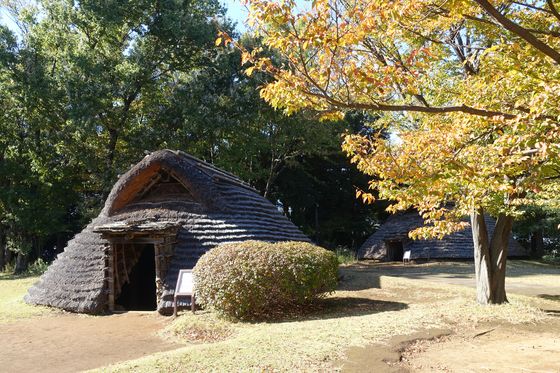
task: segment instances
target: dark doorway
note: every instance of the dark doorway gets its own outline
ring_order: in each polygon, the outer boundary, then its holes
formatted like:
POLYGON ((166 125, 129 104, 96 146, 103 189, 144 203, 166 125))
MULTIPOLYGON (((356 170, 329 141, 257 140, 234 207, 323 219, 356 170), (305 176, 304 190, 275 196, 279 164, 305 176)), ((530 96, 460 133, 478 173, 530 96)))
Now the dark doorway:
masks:
POLYGON ((404 252, 403 243, 402 241, 388 241, 387 243, 386 241, 387 259, 389 261, 402 261, 404 252))
POLYGON ((156 276, 155 263, 155 253, 153 244, 145 244, 143 245, 134 245, 134 250, 138 256, 138 260, 132 269, 129 276, 129 281, 122 286, 121 292, 115 303, 127 310, 134 310, 151 311, 156 310, 157 306, 156 301, 156 285, 155 280, 156 276))

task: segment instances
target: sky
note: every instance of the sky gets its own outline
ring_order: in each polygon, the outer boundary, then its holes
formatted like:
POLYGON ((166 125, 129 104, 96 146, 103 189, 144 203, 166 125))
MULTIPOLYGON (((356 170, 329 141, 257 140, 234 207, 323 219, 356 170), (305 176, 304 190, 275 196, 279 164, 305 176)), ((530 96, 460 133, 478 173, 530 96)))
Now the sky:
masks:
MULTIPOLYGON (((226 6, 227 10, 227 16, 237 23, 237 29, 241 34, 248 29, 245 24, 248 14, 248 10, 241 4, 241 0, 221 0, 221 3, 226 6)), ((311 5, 311 1, 307 0, 296 0, 296 4, 299 9, 309 9, 311 5)))
POLYGON ((14 31, 16 31, 17 27, 10 17, 6 10, 1 7, 0 8, 0 24, 5 25, 14 31))
POLYGON ((244 24, 247 18, 248 14, 248 10, 242 5, 240 0, 226 0, 221 3, 226 6, 227 10, 227 16, 237 23, 237 30, 242 33, 246 30, 246 26, 244 24))

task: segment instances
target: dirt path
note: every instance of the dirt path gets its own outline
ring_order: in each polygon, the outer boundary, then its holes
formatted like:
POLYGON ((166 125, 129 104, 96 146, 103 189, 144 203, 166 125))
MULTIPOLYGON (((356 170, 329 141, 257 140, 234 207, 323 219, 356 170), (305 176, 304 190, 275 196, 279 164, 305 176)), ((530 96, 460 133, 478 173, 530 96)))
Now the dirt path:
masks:
POLYGON ((342 373, 381 372, 397 373, 412 372, 452 372, 457 373, 502 372, 560 373, 560 319, 546 324, 532 325, 492 324, 480 325, 475 329, 466 331, 458 331, 453 334, 447 330, 434 329, 403 336, 392 337, 386 344, 376 344, 364 347, 350 348, 347 352, 347 358, 341 365, 342 373))
POLYGON ((377 344, 364 347, 360 347, 350 348, 347 352, 347 356, 346 360, 334 365, 340 365, 343 373, 381 372, 394 373, 408 372, 409 368, 400 364, 402 357, 402 351, 411 341, 420 340, 431 340, 449 335, 452 331, 441 329, 434 329, 432 330, 426 330, 415 333, 411 335, 401 336, 396 336, 390 339, 387 344, 377 344))
POLYGON ((494 326, 490 325, 482 326, 471 332, 455 335, 440 341, 425 341, 410 346, 408 350, 403 353, 403 357, 410 370, 417 372, 494 372, 560 372, 560 321, 544 325, 532 325, 520 326, 502 325, 494 326))
POLYGON ((75 372, 103 366, 117 362, 137 358, 157 352, 174 349, 182 346, 161 339, 156 333, 170 320, 154 313, 142 312, 130 312, 122 314, 96 317, 72 314, 58 314, 24 320, 0 326, 0 372, 29 372, 40 371, 44 373, 55 372, 75 372))

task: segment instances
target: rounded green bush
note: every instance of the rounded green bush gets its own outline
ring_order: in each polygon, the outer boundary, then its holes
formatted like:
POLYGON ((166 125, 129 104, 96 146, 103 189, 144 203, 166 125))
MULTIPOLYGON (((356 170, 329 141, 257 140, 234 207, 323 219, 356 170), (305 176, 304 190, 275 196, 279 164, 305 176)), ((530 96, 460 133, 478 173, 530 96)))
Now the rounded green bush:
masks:
POLYGON ((273 243, 258 241, 245 241, 245 242, 221 245, 211 250, 202 256, 193 270, 196 281, 197 304, 214 309, 225 316, 238 319, 269 319, 293 311, 294 307, 307 304, 335 290, 337 282, 338 261, 334 253, 309 243, 301 242, 283 242, 273 243))

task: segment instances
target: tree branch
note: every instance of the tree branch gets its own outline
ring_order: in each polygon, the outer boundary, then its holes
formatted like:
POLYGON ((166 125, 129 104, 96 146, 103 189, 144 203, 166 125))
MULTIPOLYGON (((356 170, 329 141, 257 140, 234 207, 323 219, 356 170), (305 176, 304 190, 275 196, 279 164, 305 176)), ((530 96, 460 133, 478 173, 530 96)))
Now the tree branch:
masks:
MULTIPOLYGON (((531 33, 546 35, 548 35, 556 37, 560 37, 560 32, 549 30, 541 30, 530 28, 525 28, 525 30, 531 33)), ((495 26, 496 27, 502 27, 502 25, 483 18, 481 18, 466 14, 463 14, 463 17, 466 19, 479 22, 484 23, 495 26)))
POLYGON ((514 119, 516 116, 512 114, 495 111, 474 108, 466 105, 442 107, 430 107, 411 105, 390 105, 378 104, 374 110, 383 111, 407 111, 429 113, 440 114, 456 112, 460 112, 473 115, 487 117, 496 117, 501 116, 507 119, 514 119))
POLYGON ((560 14, 554 4, 552 0, 547 0, 547 3, 549 7, 552 14, 559 20, 560 20, 560 14))
POLYGON ((540 11, 547 13, 551 13, 551 11, 540 7, 529 4, 516 1, 512 1, 512 3, 525 7, 535 10, 540 11))
POLYGON ((560 53, 539 39, 527 30, 509 19, 502 14, 487 0, 475 0, 479 5, 499 23, 507 30, 519 36, 542 53, 551 58, 558 64, 560 64, 560 53))
POLYGON ((512 119, 516 118, 516 115, 502 112, 475 108, 467 105, 439 107, 414 105, 395 105, 379 104, 347 103, 336 99, 326 93, 327 92, 318 93, 306 90, 306 94, 324 99, 332 105, 340 108, 368 110, 375 111, 398 112, 416 112, 438 114, 443 114, 457 112, 485 117, 502 117, 506 119, 512 119))

